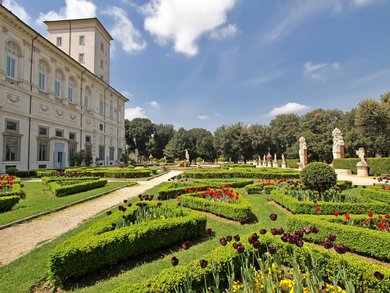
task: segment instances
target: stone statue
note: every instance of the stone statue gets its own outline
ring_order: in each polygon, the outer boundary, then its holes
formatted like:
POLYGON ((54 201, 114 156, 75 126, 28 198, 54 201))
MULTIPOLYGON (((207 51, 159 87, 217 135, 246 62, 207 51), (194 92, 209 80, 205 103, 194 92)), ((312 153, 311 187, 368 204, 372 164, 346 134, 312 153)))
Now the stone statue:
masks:
POLYGON ((333 141, 333 158, 336 159, 344 158, 344 142, 341 130, 337 128, 336 128, 332 131, 333 141))
POLYGON ((281 157, 282 157, 282 168, 287 168, 287 166, 284 155, 283 153, 281 157))
POLYGON ((304 137, 300 137, 299 140, 299 157, 300 159, 299 168, 302 169, 306 166, 308 162, 307 157, 307 146, 306 141, 304 137))
POLYGON ((190 160, 190 158, 189 153, 187 149, 185 149, 185 158, 188 163, 190 160))
POLYGON ((279 167, 277 159, 277 155, 275 152, 274 156, 273 167, 278 168, 279 167))
POLYGON ((357 176, 368 176, 368 164, 365 159, 365 150, 362 146, 356 153, 360 159, 360 161, 356 164, 357 170, 357 176))
POLYGON ((366 162, 365 159, 365 149, 362 147, 361 146, 357 152, 356 150, 356 153, 362 162, 366 162))

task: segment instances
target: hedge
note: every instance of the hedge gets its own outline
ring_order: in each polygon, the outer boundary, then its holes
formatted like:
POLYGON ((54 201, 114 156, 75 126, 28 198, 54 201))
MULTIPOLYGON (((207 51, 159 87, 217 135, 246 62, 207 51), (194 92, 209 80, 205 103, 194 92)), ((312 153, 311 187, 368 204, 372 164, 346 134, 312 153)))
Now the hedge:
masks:
MULTIPOLYGON (((173 244, 181 240, 186 240, 203 234, 206 227, 206 217, 196 212, 177 207, 169 208, 174 212, 180 211, 184 216, 144 222, 113 230, 113 224, 121 220, 122 214, 129 219, 133 218, 136 211, 140 207, 134 206, 126 209, 128 210, 124 213, 117 211, 99 221, 86 230, 77 234, 54 248, 49 257, 49 273, 52 279, 62 282, 71 277, 80 276, 104 267, 104 266, 116 264, 117 262, 173 244)), ((150 201, 147 205, 153 205, 150 201)))
POLYGON ((13 206, 17 204, 21 198, 19 196, 15 196, 16 195, 12 196, 1 196, 0 199, 0 212, 2 212, 6 211, 11 210, 13 206))
MULTIPOLYGON (((305 227, 316 226, 319 230, 318 234, 311 233, 305 235, 305 239, 313 241, 317 243, 321 243, 326 240, 329 233, 333 233, 337 236, 335 243, 341 243, 347 246, 351 250, 364 255, 383 260, 388 261, 390 260, 390 233, 373 230, 367 228, 349 225, 344 217, 338 216, 346 221, 339 223, 335 223, 331 221, 336 216, 319 216, 295 215, 287 218, 287 227, 289 231, 295 231, 305 227)), ((353 221, 359 218, 359 221, 363 219, 367 220, 367 216, 355 215, 351 215, 351 220, 353 221)))
MULTIPOLYGON (((384 174, 390 174, 390 158, 368 158, 367 161, 369 168, 369 175, 374 176, 378 176, 384 174)), ((361 160, 357 158, 348 158, 346 159, 335 159, 333 162, 333 167, 336 169, 348 169, 352 170, 352 173, 355 174, 357 173, 356 164, 361 160)))
POLYGON ((83 181, 90 180, 88 181, 94 180, 98 180, 101 178, 97 177, 68 177, 57 176, 53 177, 41 177, 41 181, 46 185, 51 182, 60 181, 62 182, 67 181, 83 181))
POLYGON ((54 181, 49 183, 48 184, 50 190, 55 196, 60 197, 76 193, 78 193, 89 190, 102 187, 106 185, 107 181, 108 180, 93 180, 95 181, 90 181, 78 183, 70 185, 65 185, 63 186, 58 183, 58 181, 54 181))
POLYGON ((219 170, 192 170, 182 173, 179 177, 203 179, 206 178, 261 178, 265 179, 286 178, 299 179, 299 173, 291 170, 285 171, 288 169, 274 168, 264 169, 258 168, 255 169, 247 168, 245 169, 219 170))
MULTIPOLYGON (((133 293, 131 292, 148 293, 175 292, 176 287, 183 285, 188 277, 193 280, 193 288, 197 289, 196 292, 201 292, 204 286, 204 279, 206 279, 208 284, 213 284, 213 273, 211 264, 213 261, 215 269, 220 275, 221 279, 225 279, 222 274, 226 274, 228 270, 228 265, 232 260, 237 276, 240 272, 240 268, 239 264, 241 255, 230 244, 224 247, 220 246, 202 257, 209 262, 207 268, 201 268, 199 264, 200 260, 195 260, 189 263, 165 269, 159 274, 139 284, 127 284, 114 289, 111 293, 133 293)), ((316 261, 317 266, 329 279, 336 278, 339 272, 336 268, 338 268, 340 263, 344 263, 346 275, 353 283, 358 292, 387 292, 390 287, 390 269, 377 265, 351 255, 341 255, 331 251, 317 248, 309 244, 305 244, 302 248, 295 248, 297 258, 302 268, 304 260, 311 257, 316 261), (380 271, 384 276, 383 280, 379 280, 373 276, 375 271, 380 271)), ((276 236, 267 235, 263 235, 259 238, 260 246, 258 251, 262 254, 266 252, 268 247, 272 245, 279 248, 278 253, 281 257, 282 263, 291 264, 291 256, 285 252, 292 246, 283 242, 276 236)), ((255 250, 245 242, 245 248, 249 255, 250 260, 255 250)), ((247 239, 251 234, 242 236, 242 239, 247 239)))
POLYGON ((237 203, 215 202, 211 201, 211 200, 199 197, 193 194, 183 194, 178 199, 182 206, 197 210, 205 211, 220 216, 237 221, 246 221, 250 219, 252 215, 250 205, 250 203, 241 195, 237 203))
POLYGON ((378 201, 370 200, 367 202, 362 203, 336 202, 322 202, 320 201, 316 203, 307 201, 300 201, 296 199, 291 196, 287 195, 281 190, 273 190, 270 195, 270 199, 275 201, 295 214, 305 214, 330 215, 337 211, 341 214, 349 213, 358 214, 365 214, 369 211, 376 213, 390 213, 390 205, 378 201), (320 212, 315 209, 316 205, 321 207, 320 212))
POLYGON ((263 191, 267 194, 269 194, 272 190, 276 188, 276 186, 272 185, 262 185, 261 183, 257 183, 255 184, 247 185, 245 188, 247 193, 250 194, 259 194, 263 192, 263 191))
POLYGON ((361 189, 360 194, 363 196, 365 196, 377 201, 383 202, 389 204, 390 204, 390 191, 388 190, 384 190, 380 189, 377 187, 367 187, 369 188, 361 189))
POLYGON ((257 166, 252 164, 247 164, 231 163, 227 163, 229 164, 225 164, 221 165, 221 168, 227 169, 230 168, 254 168, 257 166))

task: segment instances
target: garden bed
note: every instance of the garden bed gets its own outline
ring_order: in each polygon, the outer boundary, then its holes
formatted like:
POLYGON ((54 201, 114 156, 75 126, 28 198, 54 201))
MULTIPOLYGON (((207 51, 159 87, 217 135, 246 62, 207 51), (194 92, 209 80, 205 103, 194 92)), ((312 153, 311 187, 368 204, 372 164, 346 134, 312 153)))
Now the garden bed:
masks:
POLYGON ((107 180, 103 180, 101 179, 88 181, 90 180, 80 180, 80 181, 76 178, 77 179, 61 181, 61 179, 57 181, 53 181, 48 183, 48 186, 50 190, 55 196, 60 197, 69 195, 86 191, 102 187, 106 185, 107 184, 107 180))
POLYGON ((207 179, 205 178, 211 179, 218 178, 222 179, 233 178, 260 178, 267 179, 284 178, 299 179, 299 172, 297 171, 279 168, 244 168, 242 169, 236 168, 231 170, 227 170, 203 169, 186 171, 179 176, 181 178, 186 178, 207 179))

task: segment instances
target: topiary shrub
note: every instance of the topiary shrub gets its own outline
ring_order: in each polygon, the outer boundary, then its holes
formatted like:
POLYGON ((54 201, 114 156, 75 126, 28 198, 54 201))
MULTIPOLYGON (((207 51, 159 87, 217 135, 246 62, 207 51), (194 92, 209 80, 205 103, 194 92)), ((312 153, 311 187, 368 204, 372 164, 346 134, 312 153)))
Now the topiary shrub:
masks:
POLYGON ((328 189, 332 187, 336 184, 337 180, 337 176, 333 168, 325 163, 315 162, 316 163, 311 163, 304 168, 301 172, 300 177, 302 183, 309 189, 316 190, 320 192, 328 189))

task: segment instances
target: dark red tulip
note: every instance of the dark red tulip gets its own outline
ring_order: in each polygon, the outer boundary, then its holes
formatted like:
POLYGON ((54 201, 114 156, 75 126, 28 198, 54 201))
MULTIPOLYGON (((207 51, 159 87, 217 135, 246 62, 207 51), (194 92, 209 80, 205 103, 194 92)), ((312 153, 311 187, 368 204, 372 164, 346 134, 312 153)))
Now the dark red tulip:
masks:
POLYGON ((258 241, 256 241, 252 244, 253 248, 258 249, 260 248, 260 242, 258 241))
POLYGON ((190 247, 190 242, 189 241, 185 241, 181 244, 181 248, 185 250, 188 250, 190 247))
POLYGON ((319 229, 317 227, 313 226, 311 228, 310 226, 310 231, 315 234, 319 232, 319 229))
POLYGON ((171 262, 173 266, 174 266, 178 265, 179 261, 175 256, 173 258, 172 256, 171 262))
POLYGON ((329 233, 327 237, 329 241, 333 241, 332 242, 336 240, 336 235, 332 233, 329 233))
POLYGON ((337 253, 342 254, 346 253, 347 249, 343 244, 338 244, 334 245, 334 248, 337 253))
POLYGON ((259 233, 260 231, 260 234, 264 234, 263 235, 267 233, 267 230, 265 229, 260 229, 259 233))
POLYGON ((200 261, 200 265, 202 268, 206 268, 208 264, 208 261, 203 259, 200 261))
POLYGON ((106 213, 107 215, 111 215, 112 213, 112 211, 107 211, 106 213))
POLYGON ((331 243, 329 240, 325 240, 322 244, 324 248, 329 249, 333 247, 332 241, 331 243))
POLYGON ((271 216, 269 216, 272 221, 276 221, 277 219, 277 214, 273 214, 275 213, 271 214, 269 215, 271 216))
POLYGON ((227 244, 227 240, 223 237, 222 239, 221 237, 219 241, 222 246, 226 246, 227 244))
POLYGON ((384 274, 380 273, 382 272, 377 271, 375 273, 374 271, 374 276, 379 280, 383 280, 384 276, 384 274))
POLYGON ((238 233, 237 235, 233 236, 233 239, 238 242, 239 240, 240 242, 240 237, 238 233))
POLYGON ((126 205, 129 207, 133 206, 132 205, 132 203, 130 202, 126 205))
POLYGON ((268 248, 268 252, 271 254, 275 254, 277 252, 277 248, 273 246, 271 246, 268 248))
POLYGON ((238 253, 243 253, 245 251, 245 247, 242 245, 237 245, 237 248, 236 249, 238 253))
POLYGON ((302 239, 298 239, 296 242, 296 246, 298 247, 302 247, 304 245, 304 241, 302 239))
POLYGON ((232 236, 228 235, 227 237, 226 235, 226 240, 227 242, 231 242, 232 240, 232 236))

